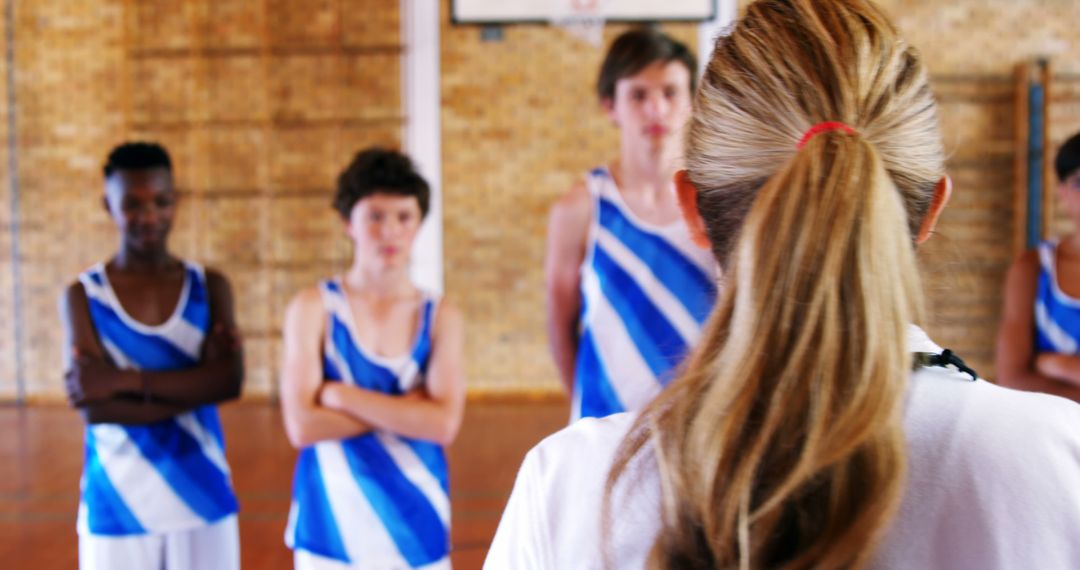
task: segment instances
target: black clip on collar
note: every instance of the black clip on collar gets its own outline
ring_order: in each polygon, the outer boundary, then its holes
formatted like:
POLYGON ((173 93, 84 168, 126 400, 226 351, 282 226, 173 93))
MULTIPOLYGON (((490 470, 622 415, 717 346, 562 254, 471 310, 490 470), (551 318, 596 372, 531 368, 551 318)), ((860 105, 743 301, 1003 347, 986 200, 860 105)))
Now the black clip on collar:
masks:
POLYGON ((955 367, 959 372, 971 375, 972 381, 976 381, 978 378, 976 371, 966 365, 964 361, 949 349, 945 349, 941 354, 926 354, 926 361, 929 366, 934 366, 946 368, 951 365, 955 367))

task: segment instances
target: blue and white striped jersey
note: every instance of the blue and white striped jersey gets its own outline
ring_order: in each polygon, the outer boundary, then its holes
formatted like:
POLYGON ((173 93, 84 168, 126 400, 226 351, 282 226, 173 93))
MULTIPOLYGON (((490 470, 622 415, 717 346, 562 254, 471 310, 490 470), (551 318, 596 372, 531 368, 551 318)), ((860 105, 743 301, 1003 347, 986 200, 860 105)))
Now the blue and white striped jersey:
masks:
POLYGON ((1038 278, 1035 302, 1035 330, 1036 352, 1053 352, 1071 355, 1080 354, 1080 300, 1069 296, 1060 289, 1057 280, 1055 257, 1057 245, 1057 241, 1044 241, 1037 246, 1041 266, 1038 278))
POLYGON ((716 295, 716 266, 712 253, 692 243, 687 227, 682 221, 659 227, 638 220, 624 202, 610 172, 604 168, 597 168, 587 177, 587 185, 593 200, 593 217, 589 229, 586 255, 581 268, 581 296, 580 333, 575 371, 575 387, 572 406, 573 419, 602 416, 641 409, 667 384, 674 369, 699 337, 701 327, 712 309, 716 295))
MULTIPOLYGON (((408 438, 382 430, 338 441, 323 441, 301 450, 295 472, 292 503, 285 541, 291 547, 359 568, 449 568, 450 512, 447 463, 441 445, 408 438)), ((425 299, 411 353, 390 359, 368 352, 358 341, 350 308, 339 280, 329 280, 319 285, 327 315, 327 328, 325 333, 323 369, 325 381, 338 381, 389 394, 401 395, 421 385, 432 350, 432 329, 438 301, 432 298, 425 299)))
MULTIPOLYGON (((237 503, 232 487, 216 405, 206 405, 166 420, 144 425, 100 424, 87 425, 85 436, 85 453, 77 531, 92 535, 133 535, 168 532, 209 525, 237 512, 237 503)), ((210 321, 210 305, 203 267, 187 262, 185 282, 176 310, 166 322, 152 327, 136 321, 125 312, 109 282, 101 263, 78 276, 87 295, 92 325, 112 362, 120 368, 142 370, 171 370, 197 366, 210 321)))

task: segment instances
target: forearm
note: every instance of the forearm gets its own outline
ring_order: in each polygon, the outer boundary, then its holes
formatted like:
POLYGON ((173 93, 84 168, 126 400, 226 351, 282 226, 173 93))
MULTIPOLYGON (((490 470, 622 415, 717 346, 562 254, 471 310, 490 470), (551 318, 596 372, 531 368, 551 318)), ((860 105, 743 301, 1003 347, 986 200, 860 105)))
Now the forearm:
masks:
POLYGON ((1009 374, 1005 374, 998 378, 1000 384, 1007 387, 1027 391, 1045 393, 1067 398, 1080 403, 1080 387, 1042 374, 1033 369, 1024 371, 1017 371, 1009 374))
POLYGON ((240 394, 243 375, 242 357, 238 354, 234 357, 218 359, 204 363, 192 368, 167 371, 140 371, 141 385, 137 388, 145 397, 157 401, 190 406, 196 406, 217 403, 237 398, 240 394))
POLYGON ((1014 378, 1007 382, 1001 383, 1017 390, 1023 390, 1029 392, 1039 392, 1067 398, 1074 402, 1080 403, 1080 386, 1057 380, 1033 373, 1029 375, 1025 375, 1021 378, 1014 378))
POLYGON ((361 388, 339 384, 325 386, 321 401, 325 407, 346 413, 373 426, 407 437, 448 444, 453 440, 460 424, 460 413, 447 404, 421 397, 393 396, 361 388))
POLYGON ((548 325, 549 348, 561 380, 567 393, 572 393, 574 389, 575 374, 578 345, 577 319, 561 319, 551 318, 548 325))
POLYGON ((157 402, 141 401, 125 398, 116 398, 108 400, 94 402, 78 407, 86 424, 112 423, 130 425, 148 424, 168 419, 189 410, 190 407, 157 402))
POLYGON ((1037 355, 1035 368, 1037 373, 1055 380, 1076 386, 1080 386, 1080 358, 1072 355, 1048 352, 1037 355))
POLYGON ((298 449, 310 446, 322 441, 335 440, 340 440, 362 435, 371 431, 371 426, 364 422, 346 413, 319 406, 315 406, 291 413, 286 413, 286 430, 291 444, 298 449))

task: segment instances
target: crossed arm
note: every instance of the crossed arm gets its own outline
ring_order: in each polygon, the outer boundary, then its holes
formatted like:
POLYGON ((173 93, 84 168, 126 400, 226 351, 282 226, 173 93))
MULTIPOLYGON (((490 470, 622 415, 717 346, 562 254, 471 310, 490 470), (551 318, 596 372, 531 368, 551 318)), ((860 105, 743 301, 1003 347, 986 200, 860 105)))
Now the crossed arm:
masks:
POLYGON ((1006 280, 1002 318, 997 341, 996 360, 997 379, 1000 384, 1018 389, 1053 394, 1080 402, 1080 357, 1050 352, 1037 353, 1034 348, 1034 301, 1037 290, 1039 263, 1037 252, 1032 250, 1021 255, 1009 269, 1006 280))
POLYGON ((435 318, 431 358, 423 389, 396 396, 338 382, 325 382, 322 369, 322 347, 326 318, 318 290, 311 287, 299 293, 290 304, 285 315, 281 402, 287 435, 294 447, 302 448, 324 440, 346 439, 376 429, 382 429, 408 437, 448 444, 454 439, 462 421, 465 397, 463 366, 463 323, 459 311, 447 301, 442 302, 435 318))
POLYGON ((70 404, 81 411, 87 423, 143 424, 163 420, 202 405, 233 399, 239 396, 244 375, 242 350, 234 316, 231 290, 225 277, 211 269, 206 271, 211 310, 211 323, 199 364, 190 368, 166 371, 139 371, 119 369, 107 356, 91 322, 88 301, 84 288, 77 282, 70 285, 60 299, 60 314, 65 339, 62 350, 65 386, 70 404))

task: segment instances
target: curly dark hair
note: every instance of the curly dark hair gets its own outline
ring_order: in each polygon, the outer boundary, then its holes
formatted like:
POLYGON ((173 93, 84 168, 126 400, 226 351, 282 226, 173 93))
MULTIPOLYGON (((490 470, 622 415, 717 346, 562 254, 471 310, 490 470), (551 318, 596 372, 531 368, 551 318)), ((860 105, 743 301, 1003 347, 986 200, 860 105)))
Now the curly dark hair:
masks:
POLYGON ((418 172, 410 158, 398 151, 376 147, 363 150, 356 155, 348 166, 339 176, 333 207, 344 219, 348 219, 355 204, 364 198, 377 193, 381 193, 415 197, 419 205, 422 217, 426 217, 430 204, 430 189, 428 184, 418 172))
POLYGON ((103 168, 104 177, 108 178, 115 172, 121 170, 143 170, 155 168, 163 168, 172 171, 172 164, 169 155, 165 148, 160 144, 153 142, 135 141, 137 142, 126 142, 115 147, 108 156, 103 168))
POLYGON ((1059 181, 1063 182, 1080 168, 1080 133, 1077 133, 1068 139, 1060 148, 1055 158, 1055 170, 1058 177, 1059 181))

